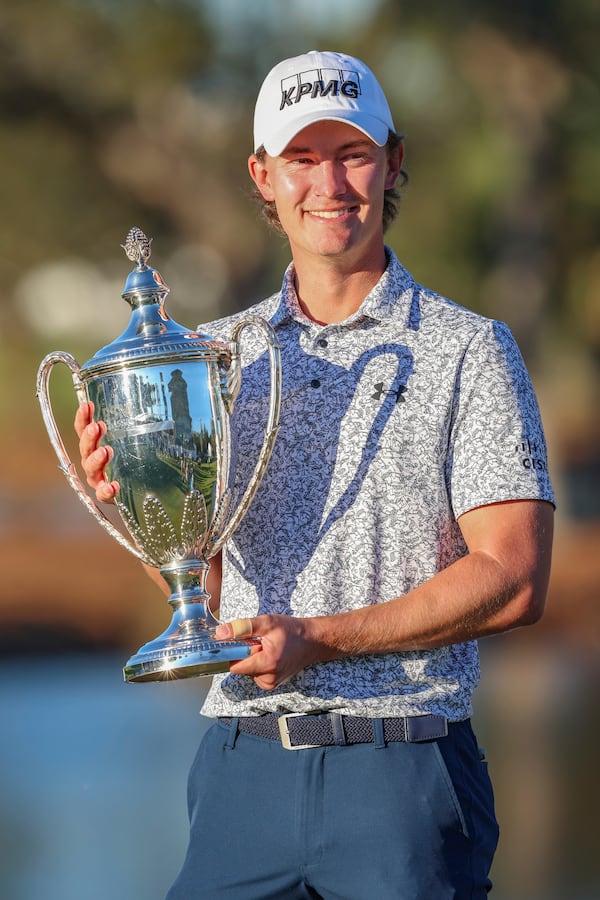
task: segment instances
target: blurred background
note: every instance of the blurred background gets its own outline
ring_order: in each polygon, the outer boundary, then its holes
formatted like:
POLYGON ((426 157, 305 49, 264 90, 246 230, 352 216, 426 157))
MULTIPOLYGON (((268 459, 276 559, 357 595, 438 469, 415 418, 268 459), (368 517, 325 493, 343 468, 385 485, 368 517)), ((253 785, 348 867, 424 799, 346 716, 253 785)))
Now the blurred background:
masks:
MULTIPOLYGON (((600 498, 600 11, 597 0, 540 0, 433 3, 428 0, 261 0, 4 0, 0 8, 0 560, 0 711, 0 895, 7 900, 160 900, 176 873, 186 846, 185 780, 204 724, 197 714, 207 683, 202 679, 163 685, 124 685, 120 669, 130 654, 168 624, 168 606, 134 560, 99 528, 60 475, 35 399, 36 367, 49 350, 68 350, 82 363, 122 331, 129 311, 120 297, 130 265, 119 246, 133 224, 154 238, 152 261, 170 286, 169 311, 187 326, 242 308, 277 289, 289 255, 285 241, 268 232, 252 205, 247 167, 254 97, 267 70, 281 58, 311 49, 340 49, 365 59, 383 81, 398 128, 407 135, 408 188, 388 240, 418 280, 476 311, 507 321, 519 341, 541 402, 558 502, 555 558, 546 617, 534 628, 481 642, 483 681, 477 697, 476 726, 495 782, 502 837, 493 873, 497 900, 589 900, 600 896, 598 809, 600 498)), ((52 375, 54 413, 73 458, 71 424, 76 404, 68 372, 52 375)), ((223 842, 244 840, 233 828, 223 842)))

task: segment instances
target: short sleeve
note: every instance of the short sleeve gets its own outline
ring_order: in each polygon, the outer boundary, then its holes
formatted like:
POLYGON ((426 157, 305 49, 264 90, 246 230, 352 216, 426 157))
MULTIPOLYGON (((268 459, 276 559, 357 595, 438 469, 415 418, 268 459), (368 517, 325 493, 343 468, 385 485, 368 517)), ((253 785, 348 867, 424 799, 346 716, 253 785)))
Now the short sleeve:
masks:
POLYGON ((447 475, 454 513, 456 517, 470 509, 493 503, 521 499, 540 499, 555 503, 549 474, 546 443, 537 400, 526 366, 512 334, 506 324, 487 320, 470 342, 465 352, 456 385, 447 475))

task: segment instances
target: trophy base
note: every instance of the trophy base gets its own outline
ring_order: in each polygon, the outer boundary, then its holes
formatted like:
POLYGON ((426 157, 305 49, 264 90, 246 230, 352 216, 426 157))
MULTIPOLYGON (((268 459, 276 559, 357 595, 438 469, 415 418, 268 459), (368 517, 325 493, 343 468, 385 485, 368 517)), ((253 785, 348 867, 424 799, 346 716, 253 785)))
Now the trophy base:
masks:
POLYGON ((124 680, 132 683, 169 680, 200 676, 207 676, 228 671, 230 662, 245 658, 250 655, 251 647, 261 643, 256 638, 245 641, 219 641, 208 639, 203 641, 191 641, 175 646, 151 649, 152 644, 146 645, 127 662, 123 670, 124 680))

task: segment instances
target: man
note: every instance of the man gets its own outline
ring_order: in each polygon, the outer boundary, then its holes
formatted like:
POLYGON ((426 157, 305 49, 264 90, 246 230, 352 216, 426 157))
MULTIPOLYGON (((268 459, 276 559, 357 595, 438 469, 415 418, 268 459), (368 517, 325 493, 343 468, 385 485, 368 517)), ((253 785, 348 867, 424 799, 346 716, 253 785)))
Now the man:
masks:
MULTIPOLYGON (((287 235, 293 259, 279 292, 253 308, 272 323, 282 346, 283 398, 281 425, 272 460, 253 504, 222 554, 221 638, 260 636, 262 644, 249 658, 231 664, 229 674, 215 677, 203 712, 218 719, 203 740, 189 775, 190 846, 168 900, 302 898, 435 900, 485 897, 497 838, 491 786, 469 722, 472 693, 478 679, 477 638, 535 622, 543 611, 550 567, 553 503, 538 407, 522 359, 506 326, 474 314, 416 283, 383 241, 403 152, 385 97, 372 72, 360 61, 342 54, 313 52, 280 63, 268 75, 256 101, 254 149, 248 167, 267 213, 287 235)), ((268 368, 259 338, 246 341, 242 392, 236 407, 240 467, 251 467, 261 440, 268 389, 268 368)), ((84 404, 76 420, 85 471, 100 500, 111 500, 119 486, 107 483, 103 472, 110 450, 98 445, 104 431, 84 404)), ((217 337, 228 338, 235 317, 202 328, 217 337)))

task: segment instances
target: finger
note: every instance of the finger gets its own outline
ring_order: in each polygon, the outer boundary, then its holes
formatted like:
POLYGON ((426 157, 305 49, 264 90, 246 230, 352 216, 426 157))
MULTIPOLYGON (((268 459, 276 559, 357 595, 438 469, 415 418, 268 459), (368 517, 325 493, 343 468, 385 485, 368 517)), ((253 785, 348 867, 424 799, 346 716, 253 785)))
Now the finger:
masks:
POLYGON ((92 422, 94 413, 94 404, 91 402, 85 402, 80 404, 75 415, 74 426, 76 433, 80 439, 85 428, 92 422))
MULTIPOLYGON (((258 654, 252 654, 243 660, 232 662, 230 665, 230 671, 234 674, 245 675, 253 679, 259 688, 269 691, 273 690, 281 684, 285 682, 288 678, 274 671, 264 671, 264 663, 258 658, 258 654)), ((258 648, 259 654, 262 648, 258 648)))
POLYGON ((226 640, 239 640, 251 637, 253 633, 253 629, 252 620, 247 618, 235 619, 229 622, 221 623, 217 626, 215 633, 217 639, 226 640))
POLYGON ((254 680, 257 686, 262 690, 271 691, 275 689, 281 685, 285 681, 278 681, 275 677, 271 676, 256 676, 254 680))
POLYGON ((241 618, 239 619, 234 619, 229 623, 232 631, 232 636, 234 640, 245 639, 253 636, 253 624, 251 618, 241 618))
POLYGON ((85 427, 81 433, 79 441, 79 449, 83 463, 99 446, 102 438, 106 432, 106 427, 104 423, 100 422, 91 422, 85 427))
POLYGON ((106 467, 113 457, 114 452, 110 446, 104 446, 96 449, 84 458, 82 455, 82 466, 85 472, 88 484, 95 489, 101 481, 106 482, 107 480, 105 472, 106 467))
POLYGON ((111 482, 103 481, 105 482, 100 483, 96 489, 96 497, 100 502, 109 503, 113 502, 120 489, 119 483, 115 481, 111 482))

